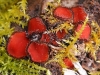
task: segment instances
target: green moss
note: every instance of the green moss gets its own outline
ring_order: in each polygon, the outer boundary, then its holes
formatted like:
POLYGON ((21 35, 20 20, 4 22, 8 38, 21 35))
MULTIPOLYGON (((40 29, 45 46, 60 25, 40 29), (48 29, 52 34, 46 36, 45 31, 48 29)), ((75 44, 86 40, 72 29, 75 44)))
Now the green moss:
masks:
POLYGON ((100 75, 100 71, 95 71, 93 72, 88 73, 91 75, 100 75))
POLYGON ((4 53, 1 57, 0 55, 0 73, 3 75, 9 75, 7 74, 11 75, 15 75, 13 74, 18 75, 38 75, 42 69, 43 72, 44 71, 48 71, 46 69, 33 63, 32 61, 32 63, 28 60, 21 60, 23 59, 20 60, 14 59, 10 57, 5 53, 5 54, 4 53), (5 55, 5 57, 3 56, 5 55))

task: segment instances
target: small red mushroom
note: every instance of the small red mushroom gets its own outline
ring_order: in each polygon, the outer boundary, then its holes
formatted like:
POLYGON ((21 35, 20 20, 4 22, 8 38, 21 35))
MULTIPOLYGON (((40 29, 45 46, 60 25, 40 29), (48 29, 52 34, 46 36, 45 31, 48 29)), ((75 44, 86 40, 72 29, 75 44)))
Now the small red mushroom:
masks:
POLYGON ((73 22, 76 23, 81 22, 79 21, 84 21, 85 20, 87 15, 83 7, 79 6, 75 7, 74 6, 71 10, 73 11, 73 22))
POLYGON ((50 33, 48 34, 43 34, 41 39, 39 40, 42 42, 48 43, 56 46, 58 45, 56 41, 56 39, 55 34, 50 33))
POLYGON ((26 49, 26 47, 29 42, 29 41, 26 37, 26 33, 24 32, 17 32, 12 35, 11 36, 8 42, 7 46, 7 50, 8 54, 12 56, 13 57, 18 58, 22 58, 26 56, 27 56, 26 49))
POLYGON ((56 34, 57 38, 59 39, 63 39, 66 35, 66 33, 64 29, 63 30, 59 30, 56 34))
POLYGON ((47 44, 43 43, 32 42, 28 47, 27 52, 28 50, 28 54, 29 54, 32 61, 37 62, 44 62, 48 60, 49 56, 49 48, 47 44))
POLYGON ((40 33, 45 31, 46 29, 46 27, 41 18, 37 17, 30 19, 28 25, 28 33, 30 34, 34 32, 36 33, 36 32, 40 33))
POLYGON ((69 58, 66 58, 63 60, 68 69, 73 69, 74 67, 73 63, 72 62, 69 58))
POLYGON ((49 34, 42 34, 42 38, 40 40, 41 42, 50 43, 51 39, 49 34))
POLYGON ((70 9, 66 7, 62 7, 60 6, 56 8, 53 13, 55 17, 56 17, 62 20, 68 20, 72 18, 72 13, 70 9))
MULTIPOLYGON (((79 38, 80 39, 82 39, 85 40, 83 39, 88 40, 89 39, 91 31, 91 28, 89 24, 86 24, 86 25, 79 38)), ((76 32, 79 32, 82 27, 82 24, 78 24, 77 29, 76 27, 76 32)))

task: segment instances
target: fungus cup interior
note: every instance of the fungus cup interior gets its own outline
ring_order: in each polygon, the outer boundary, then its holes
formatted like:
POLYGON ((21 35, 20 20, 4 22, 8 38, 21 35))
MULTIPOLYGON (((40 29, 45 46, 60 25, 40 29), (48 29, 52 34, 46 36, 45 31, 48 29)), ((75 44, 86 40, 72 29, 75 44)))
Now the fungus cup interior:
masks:
POLYGON ((26 49, 27 44, 28 46, 29 41, 26 37, 26 33, 24 32, 15 32, 14 35, 13 33, 9 39, 7 46, 7 50, 8 54, 16 58, 22 58, 26 56, 27 56, 26 49))
POLYGON ((30 56, 32 61, 37 62, 44 62, 48 60, 49 56, 49 48, 47 44, 43 43, 32 42, 28 47, 27 51, 28 51, 29 56, 30 56))

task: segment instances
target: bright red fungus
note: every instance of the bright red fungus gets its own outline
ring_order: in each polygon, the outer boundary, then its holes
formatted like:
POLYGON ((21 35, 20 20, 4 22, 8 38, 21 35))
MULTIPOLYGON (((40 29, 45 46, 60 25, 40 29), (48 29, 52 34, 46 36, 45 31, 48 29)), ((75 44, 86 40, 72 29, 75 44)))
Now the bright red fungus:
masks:
POLYGON ((40 40, 42 42, 50 43, 50 39, 51 41, 50 36, 49 34, 42 34, 42 36, 40 40))
POLYGON ((56 34, 57 38, 59 39, 63 39, 66 35, 66 34, 65 30, 59 30, 56 34))
POLYGON ((85 20, 87 15, 83 7, 77 6, 78 7, 74 7, 72 8, 73 14, 73 22, 76 23, 82 21, 84 21, 85 20))
MULTIPOLYGON (((85 40, 83 39, 88 40, 89 39, 91 31, 91 27, 87 24, 86 25, 79 38, 80 39, 82 39, 85 40)), ((77 29, 76 27, 76 32, 79 32, 82 27, 82 24, 78 24, 77 29)))
POLYGON ((8 54, 16 58, 22 58, 26 56, 27 56, 26 51, 26 47, 29 42, 29 41, 26 37, 26 33, 24 32, 17 32, 15 33, 11 36, 7 45, 7 50, 8 54))
POLYGON ((37 62, 44 62, 48 60, 49 56, 49 46, 48 48, 47 44, 43 43, 32 42, 29 46, 28 49, 27 49, 29 54, 32 61, 37 62))
POLYGON ((66 58, 63 60, 65 64, 67 67, 67 68, 72 69, 74 68, 74 66, 72 62, 69 58, 66 58))
POLYGON ((65 7, 62 7, 61 6, 57 7, 54 11, 54 16, 63 20, 68 20, 72 18, 72 14, 71 10, 65 7))
POLYGON ((39 32, 40 33, 45 31, 46 29, 46 27, 41 18, 37 17, 30 19, 28 25, 28 33, 30 34, 34 32, 39 32))

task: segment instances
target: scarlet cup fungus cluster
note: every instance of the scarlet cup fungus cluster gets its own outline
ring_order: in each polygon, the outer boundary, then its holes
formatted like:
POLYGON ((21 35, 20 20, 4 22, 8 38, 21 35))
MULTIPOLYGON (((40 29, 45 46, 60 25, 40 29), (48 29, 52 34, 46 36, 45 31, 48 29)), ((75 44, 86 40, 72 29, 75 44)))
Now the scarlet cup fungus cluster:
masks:
POLYGON ((46 26, 43 22, 41 18, 37 17, 33 17, 35 18, 30 19, 28 25, 28 31, 26 32, 18 31, 20 32, 14 32, 9 39, 7 46, 7 51, 9 55, 13 57, 18 59, 23 58, 27 56, 30 56, 31 60, 35 62, 44 62, 48 60, 49 56, 49 52, 50 48, 49 48, 47 43, 51 43, 56 45, 56 44, 55 40, 53 40, 51 39, 49 34, 42 33, 46 31, 46 26))
POLYGON ((32 61, 39 62, 43 62, 47 60, 48 60, 49 56, 49 48, 47 44, 40 42, 39 43, 40 37, 40 36, 46 29, 46 27, 42 21, 42 19, 38 17, 36 17, 31 19, 30 18, 28 25, 28 29, 27 33, 25 32, 21 32, 23 31, 15 32, 14 35, 13 33, 9 39, 8 45, 7 46, 7 50, 8 54, 15 58, 19 58, 17 59, 23 58, 29 55, 30 56, 32 61))
MULTIPOLYGON (((78 6, 70 8, 60 6, 56 8, 53 13, 55 17, 59 19, 64 21, 68 21, 74 24, 72 25, 75 25, 75 30, 74 31, 78 33, 78 31, 79 33, 82 27, 83 23, 85 20, 87 16, 87 15, 84 8, 82 6, 78 6)), ((79 39, 83 40, 87 40, 88 41, 90 37, 91 29, 90 25, 87 23, 82 32, 79 38, 79 39)), ((74 67, 74 66, 71 61, 70 59, 66 58, 62 61, 64 61, 66 66, 70 69, 73 69, 74 67)))
MULTIPOLYGON (((62 39, 66 36, 66 32, 64 30, 58 31, 58 32, 54 34, 50 33, 46 33, 44 32, 48 31, 46 26, 43 21, 40 17, 35 17, 31 19, 30 18, 28 25, 28 30, 27 32, 21 31, 13 33, 9 39, 7 46, 7 51, 9 55, 13 57, 18 59, 23 58, 26 56, 29 56, 30 57, 32 61, 37 62, 46 62, 49 58, 49 53, 50 49, 48 45, 49 44, 56 45, 57 47, 57 42, 56 44, 57 39, 62 39)), ((86 18, 87 15, 83 7, 79 6, 71 8, 69 8, 60 6, 56 8, 53 12, 54 17, 61 20, 65 21, 69 21, 71 20, 76 26, 74 27, 76 27, 75 31, 77 32, 81 29, 82 25, 82 23, 86 18)), ((79 39, 84 39, 88 40, 89 38, 90 32, 90 30, 91 32, 90 27, 88 23, 82 32, 82 34, 81 34, 79 39)), ((70 60, 67 59, 69 58, 65 58, 64 61, 67 66, 69 66, 70 60), (67 62, 67 61, 69 61, 68 65, 67 62)), ((73 66, 71 62, 71 64, 72 68, 73 66)))
MULTIPOLYGON (((54 11, 54 16, 64 21, 65 20, 66 21, 72 20, 72 23, 74 23, 74 25, 76 25, 75 31, 78 32, 79 32, 81 28, 83 23, 85 20, 87 16, 87 15, 84 8, 82 6, 78 6, 70 8, 64 7, 58 6, 60 7, 57 7, 54 11)), ((89 38, 91 29, 89 24, 87 24, 83 31, 82 32, 82 33, 79 39, 83 39, 88 40, 89 38)), ((70 21, 70 22, 71 22, 71 21, 70 21)))

